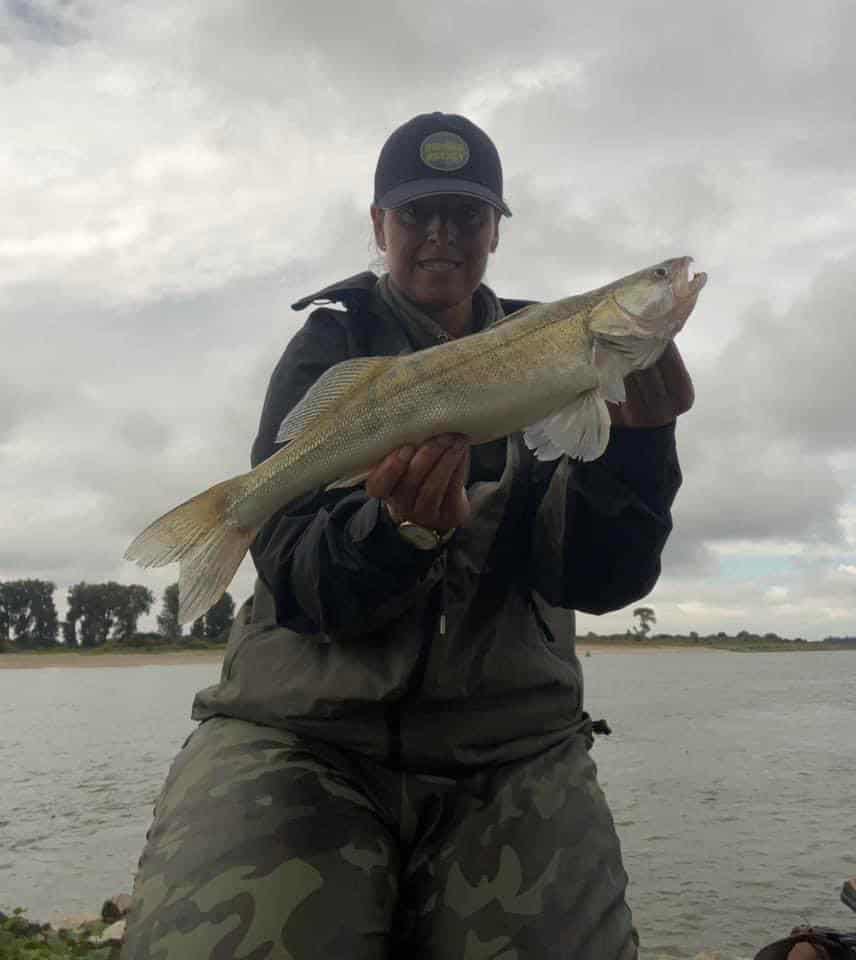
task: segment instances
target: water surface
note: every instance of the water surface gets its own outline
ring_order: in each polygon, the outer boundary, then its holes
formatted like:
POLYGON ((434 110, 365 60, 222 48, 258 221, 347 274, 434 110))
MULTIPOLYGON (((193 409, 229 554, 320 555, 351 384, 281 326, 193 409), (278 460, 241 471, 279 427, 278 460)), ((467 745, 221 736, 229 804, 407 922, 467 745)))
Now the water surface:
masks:
MULTIPOLYGON (((856 689, 856 654, 850 652, 755 654, 661 652, 637 655, 596 652, 584 660, 587 707, 594 717, 606 716, 614 735, 597 740, 594 755, 615 817, 631 882, 630 898, 646 957, 688 958, 705 949, 719 949, 723 960, 751 956, 758 946, 802 921, 856 927, 856 916, 836 901, 842 879, 856 873, 856 689)), ((105 896, 127 890, 150 822, 152 805, 171 761, 193 727, 188 716, 194 691, 217 680, 217 663, 112 668, 0 670, 0 910, 21 904, 35 919, 97 909, 105 896)))

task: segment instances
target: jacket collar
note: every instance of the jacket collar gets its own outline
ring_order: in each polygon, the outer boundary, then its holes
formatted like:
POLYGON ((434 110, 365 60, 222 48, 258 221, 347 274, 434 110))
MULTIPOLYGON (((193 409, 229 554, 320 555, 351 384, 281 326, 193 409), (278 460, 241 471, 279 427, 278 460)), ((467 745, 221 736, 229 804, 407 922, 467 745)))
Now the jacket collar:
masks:
MULTIPOLYGON (((292 309, 300 311, 312 304, 321 305, 340 302, 346 309, 355 311, 366 304, 378 281, 378 276, 370 271, 364 271, 327 286, 316 292, 300 298, 292 304, 292 309)), ((499 298, 506 315, 534 302, 533 300, 499 298)))

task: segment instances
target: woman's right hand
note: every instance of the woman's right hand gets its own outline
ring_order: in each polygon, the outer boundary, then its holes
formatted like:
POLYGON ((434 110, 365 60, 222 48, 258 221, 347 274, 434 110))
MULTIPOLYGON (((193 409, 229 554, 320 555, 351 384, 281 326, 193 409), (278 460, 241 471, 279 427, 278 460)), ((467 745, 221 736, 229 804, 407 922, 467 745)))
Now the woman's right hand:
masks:
POLYGON ((469 444, 466 437, 456 434, 443 434, 429 439, 418 447, 406 446, 390 453, 369 474, 365 483, 367 493, 384 501, 394 522, 408 521, 442 532, 466 524, 470 515, 470 506, 465 486, 469 470, 469 444))

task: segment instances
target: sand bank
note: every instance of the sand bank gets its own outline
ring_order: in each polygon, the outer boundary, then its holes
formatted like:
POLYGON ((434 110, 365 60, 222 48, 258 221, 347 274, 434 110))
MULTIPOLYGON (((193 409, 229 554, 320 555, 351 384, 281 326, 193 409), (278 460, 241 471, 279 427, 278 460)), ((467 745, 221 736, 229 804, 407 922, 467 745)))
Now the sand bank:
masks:
MULTIPOLYGON (((190 650, 169 652, 110 653, 102 654, 95 652, 27 653, 10 653, 0 654, 0 669, 77 668, 125 667, 155 665, 219 663, 224 653, 218 650, 190 650)), ((577 655, 584 658, 590 653, 592 657, 608 653, 640 655, 651 655, 660 652, 704 653, 721 653, 725 651, 703 647, 646 645, 641 643, 617 644, 589 644, 582 642, 577 644, 577 655)))
POLYGON ((0 669, 75 668, 127 667, 136 666, 186 664, 219 663, 222 659, 224 651, 214 650, 185 651, 153 653, 145 652, 121 654, 113 653, 106 654, 69 652, 57 653, 10 653, 0 654, 0 669))

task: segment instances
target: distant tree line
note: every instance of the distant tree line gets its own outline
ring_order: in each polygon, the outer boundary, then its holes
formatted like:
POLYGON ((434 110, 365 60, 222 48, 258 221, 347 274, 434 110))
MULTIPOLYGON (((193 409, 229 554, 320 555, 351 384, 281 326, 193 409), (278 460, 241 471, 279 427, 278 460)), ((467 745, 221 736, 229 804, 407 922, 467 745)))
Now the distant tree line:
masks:
POLYGON ((140 585, 124 585, 113 582, 90 584, 82 582, 69 588, 67 597, 68 609, 64 626, 64 642, 70 646, 79 645, 86 648, 101 646, 109 640, 128 641, 136 634, 139 617, 149 612, 154 601, 154 596, 150 590, 140 585))
MULTIPOLYGON (((38 649, 61 643, 69 647, 95 648, 109 642, 121 643, 139 639, 138 624, 140 617, 149 613, 154 603, 154 594, 145 586, 120 584, 112 581, 105 583, 78 583, 68 588, 66 620, 59 621, 54 601, 55 583, 46 580, 27 579, 0 582, 0 652, 10 649, 38 649)), ((234 618, 235 605, 231 596, 226 592, 214 607, 192 624, 188 638, 212 641, 224 640, 234 618)), ((178 584, 173 584, 164 589, 161 612, 157 617, 159 638, 167 642, 181 642, 183 632, 178 622, 178 584)))
POLYGON ((823 644, 833 647, 837 647, 856 648, 856 636, 829 636, 824 639, 823 644))
MULTIPOLYGON (((193 622, 190 629, 190 637, 215 641, 221 638, 225 639, 225 635, 231 627, 234 620, 235 604, 230 594, 226 592, 220 598, 204 615, 193 622)), ((158 631, 166 640, 178 641, 183 635, 182 628, 178 621, 179 599, 178 583, 173 583, 164 590, 161 614, 157 616, 158 631)))

